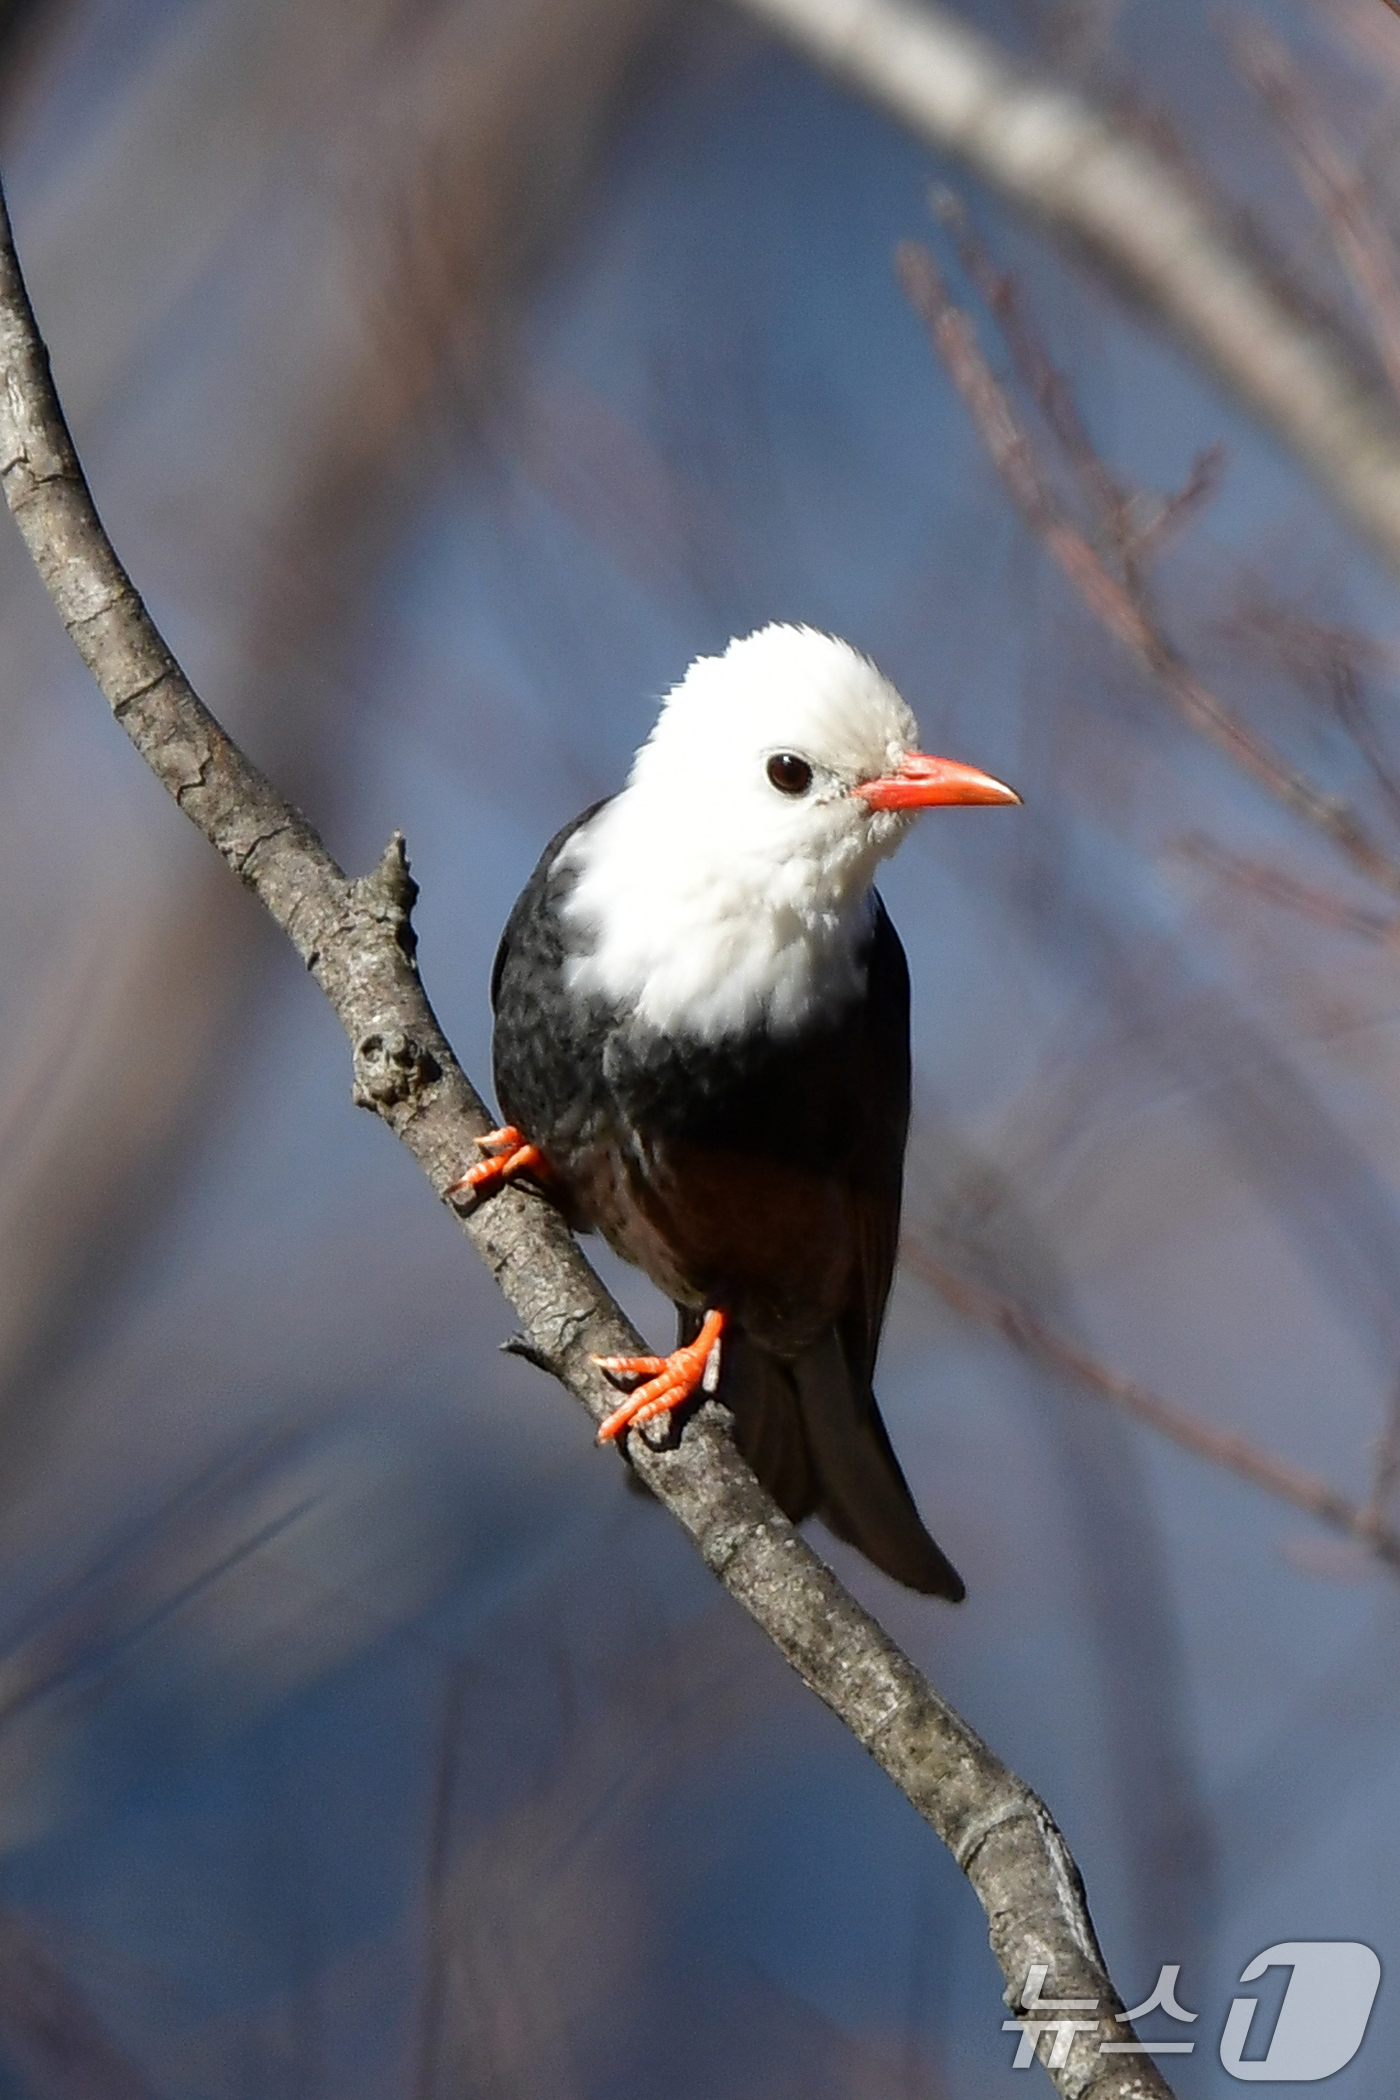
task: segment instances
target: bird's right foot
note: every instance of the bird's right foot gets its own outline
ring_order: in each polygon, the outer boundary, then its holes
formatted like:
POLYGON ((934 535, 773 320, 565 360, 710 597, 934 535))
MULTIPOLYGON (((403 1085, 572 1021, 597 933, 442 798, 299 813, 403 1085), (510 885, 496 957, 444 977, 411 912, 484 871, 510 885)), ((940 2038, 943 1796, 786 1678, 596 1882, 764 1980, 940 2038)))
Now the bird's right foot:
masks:
POLYGON ((721 1340, 726 1321, 724 1311, 709 1311, 695 1339, 665 1357, 594 1357, 594 1362, 611 1377, 639 1377, 646 1381, 598 1427, 597 1443, 612 1441, 624 1431, 679 1408, 699 1390, 714 1392, 718 1382, 721 1340))
POLYGON ((443 1191, 445 1200, 454 1201, 468 1195, 478 1198, 489 1190, 522 1172, 532 1170, 539 1174, 547 1173, 547 1164, 539 1147, 528 1141, 516 1126, 508 1125, 477 1137, 474 1142, 483 1150, 495 1154, 470 1169, 443 1191))

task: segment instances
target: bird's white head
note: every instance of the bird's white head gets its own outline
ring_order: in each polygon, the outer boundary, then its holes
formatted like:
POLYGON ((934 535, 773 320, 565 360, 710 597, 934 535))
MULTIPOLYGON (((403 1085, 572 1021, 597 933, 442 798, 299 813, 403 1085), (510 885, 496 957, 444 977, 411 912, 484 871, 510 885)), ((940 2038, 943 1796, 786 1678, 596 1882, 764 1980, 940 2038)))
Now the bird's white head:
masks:
POLYGON ((574 989, 598 993, 656 1030, 712 1038, 762 1023, 779 1029, 800 1026, 815 1006, 859 990, 859 953, 876 867, 896 848, 920 807, 954 803, 1015 803, 1015 792, 973 768, 920 754, 915 716, 890 682, 850 644, 812 629, 774 624, 730 644, 721 657, 699 657, 669 694, 623 790, 564 850, 577 876, 565 910, 581 942, 571 968, 574 989))

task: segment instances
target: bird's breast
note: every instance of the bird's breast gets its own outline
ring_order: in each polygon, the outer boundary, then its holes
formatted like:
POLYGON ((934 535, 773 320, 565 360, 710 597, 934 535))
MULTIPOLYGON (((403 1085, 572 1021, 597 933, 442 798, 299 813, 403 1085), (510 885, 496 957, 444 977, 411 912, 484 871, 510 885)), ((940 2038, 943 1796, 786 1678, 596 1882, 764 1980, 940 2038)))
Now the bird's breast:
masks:
MULTIPOLYGON (((601 986, 589 922, 569 913, 577 879, 566 850, 546 855, 506 929, 496 975, 496 1083, 502 1110, 542 1147, 571 1223, 596 1230, 680 1304, 721 1303, 782 1354, 799 1348, 833 1318, 851 1294, 863 1170, 859 1133, 868 1123, 871 945, 845 941, 840 968, 806 973, 803 996, 785 1002, 761 991, 763 943, 737 952, 724 1027, 714 1005, 671 995, 685 978, 673 977, 660 1005, 674 1018, 662 1027, 646 998, 601 986)), ((890 1199, 898 1205, 897 1152, 890 1199)))

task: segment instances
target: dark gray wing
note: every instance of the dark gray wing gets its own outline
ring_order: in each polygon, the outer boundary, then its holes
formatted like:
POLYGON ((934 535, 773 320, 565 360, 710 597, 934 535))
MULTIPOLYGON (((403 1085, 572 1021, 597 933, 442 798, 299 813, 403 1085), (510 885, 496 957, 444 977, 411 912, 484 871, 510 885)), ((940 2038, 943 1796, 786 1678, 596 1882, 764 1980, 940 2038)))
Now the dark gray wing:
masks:
POLYGON ((876 1404, 871 1381, 897 1255, 911 1087, 909 974, 902 944, 879 896, 869 960, 857 1126, 859 1137, 851 1168, 857 1251, 856 1279, 849 1303, 837 1323, 838 1350, 819 1345, 795 1366, 803 1419, 821 1485, 820 1514, 831 1529, 895 1578, 916 1589, 960 1602, 966 1592, 962 1580, 922 1522, 876 1404))
POLYGON ((553 1191, 576 1230, 585 1228, 588 1220, 575 1213, 567 1170, 577 1135, 600 1110, 605 1091, 602 1067, 602 1038, 589 1013, 568 994, 565 977, 568 950, 561 906, 575 877, 557 866, 562 847, 602 807, 600 802, 552 837, 510 914, 497 949, 491 977, 491 998, 495 1016, 492 1051, 494 1085, 502 1116, 538 1144, 561 1177, 553 1191))
POLYGON ((911 1089, 909 972, 902 944, 877 892, 875 921, 867 964, 867 988, 859 1071, 853 1102, 855 1141, 848 1169, 857 1243, 857 1283, 837 1328, 856 1389, 869 1391, 897 1255, 911 1089))
MULTIPOLYGON (((794 1360, 782 1360, 736 1328, 725 1338, 720 1394, 735 1415, 737 1444, 765 1486, 793 1522, 817 1513, 833 1532, 910 1588, 958 1602, 965 1593, 961 1578, 924 1526, 876 1406, 871 1380, 897 1254, 904 1156, 910 1103, 909 980, 902 944, 877 896, 863 1019, 844 1126, 853 1139, 844 1167, 853 1219, 856 1254, 848 1299, 832 1326, 794 1360)), ((692 1340, 700 1318, 678 1307, 680 1341, 692 1340)))
POLYGON ((555 861, 566 843, 600 811, 611 797, 591 805, 549 840, 509 916, 494 957, 490 985, 492 1011, 499 1011, 503 979, 513 954, 536 950, 543 940, 556 967, 563 957, 555 922, 551 890, 555 861))

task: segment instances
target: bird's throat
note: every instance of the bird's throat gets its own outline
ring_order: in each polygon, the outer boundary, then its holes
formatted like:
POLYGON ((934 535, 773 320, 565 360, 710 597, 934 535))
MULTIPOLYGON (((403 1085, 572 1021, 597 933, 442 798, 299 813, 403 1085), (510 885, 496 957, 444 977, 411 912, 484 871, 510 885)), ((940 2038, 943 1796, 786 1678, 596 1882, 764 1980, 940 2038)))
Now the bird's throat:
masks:
POLYGON ((712 1042, 756 1029, 790 1034, 862 996, 865 978, 864 956, 874 909, 869 877, 821 900, 804 871, 738 862, 709 869, 701 879, 658 862, 645 869, 627 867, 618 839, 580 840, 573 858, 574 881, 562 908, 568 935, 567 981, 571 990, 620 1011, 651 1032, 712 1042))

